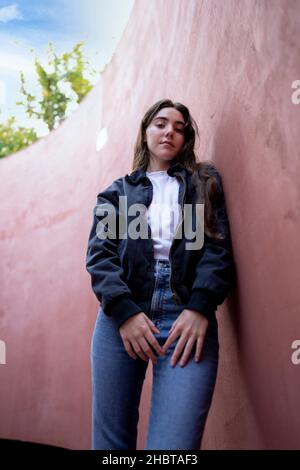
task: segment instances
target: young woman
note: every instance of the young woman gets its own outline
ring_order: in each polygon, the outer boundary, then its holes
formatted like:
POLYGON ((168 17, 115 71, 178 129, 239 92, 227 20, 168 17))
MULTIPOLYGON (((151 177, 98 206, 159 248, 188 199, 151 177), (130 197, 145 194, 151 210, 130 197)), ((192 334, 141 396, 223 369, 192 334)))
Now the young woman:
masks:
POLYGON ((140 397, 149 359, 153 365, 153 383, 146 449, 163 449, 198 450, 200 446, 205 423, 212 399, 218 367, 218 327, 215 313, 217 308, 225 299, 233 285, 235 272, 230 233, 220 175, 211 162, 196 162, 194 151, 195 137, 199 130, 185 105, 166 99, 155 103, 146 113, 141 122, 135 146, 131 173, 119 178, 97 196, 97 203, 88 243, 86 267, 91 276, 92 288, 100 304, 93 335, 91 352, 93 397, 92 416, 92 449, 136 449, 140 397), (196 204, 204 204, 203 243, 185 235, 189 219, 185 207, 192 207, 190 220, 193 228, 197 219, 196 204))

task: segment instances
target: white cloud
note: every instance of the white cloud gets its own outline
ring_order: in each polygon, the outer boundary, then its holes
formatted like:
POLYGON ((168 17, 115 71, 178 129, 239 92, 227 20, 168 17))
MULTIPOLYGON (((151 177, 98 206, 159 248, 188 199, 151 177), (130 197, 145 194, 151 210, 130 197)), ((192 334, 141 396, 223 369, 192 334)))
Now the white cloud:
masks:
POLYGON ((0 31, 0 42, 1 46, 0 51, 0 66, 1 76, 3 73, 18 72, 21 70, 26 74, 35 74, 35 69, 34 62, 36 57, 40 59, 44 60, 45 56, 45 51, 43 51, 41 47, 33 47, 31 40, 30 33, 27 34, 27 37, 22 37, 18 34, 14 34, 0 31))
POLYGON ((10 52, 11 53, 0 52, 0 70, 8 70, 17 72, 22 71, 25 73, 34 74, 35 72, 34 60, 32 57, 14 53, 10 52))
POLYGON ((0 8, 0 22, 4 22, 4 23, 15 20, 19 20, 23 19, 22 13, 18 10, 18 6, 15 4, 11 4, 11 5, 3 7, 0 8))

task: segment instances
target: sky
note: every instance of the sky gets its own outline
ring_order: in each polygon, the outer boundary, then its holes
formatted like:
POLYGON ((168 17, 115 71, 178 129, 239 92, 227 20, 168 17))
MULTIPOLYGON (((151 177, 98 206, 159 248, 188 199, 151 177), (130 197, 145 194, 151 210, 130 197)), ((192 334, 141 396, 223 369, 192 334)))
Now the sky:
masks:
MULTIPOLYGON (((14 105, 16 101, 22 100, 22 96, 19 91, 20 87, 20 69, 24 72, 27 89, 34 94, 38 95, 34 62, 36 56, 45 67, 47 60, 47 46, 50 41, 58 55, 71 51, 76 43, 84 41, 82 49, 84 55, 88 57, 93 68, 100 71, 109 61, 119 42, 130 15, 135 0, 26 0, 6 1, 0 0, 0 122, 5 121, 11 115, 16 115, 18 125, 35 128, 39 136, 46 135, 48 131, 46 125, 38 121, 28 120, 24 108, 14 105)), ((96 82, 96 77, 90 80, 96 82)))

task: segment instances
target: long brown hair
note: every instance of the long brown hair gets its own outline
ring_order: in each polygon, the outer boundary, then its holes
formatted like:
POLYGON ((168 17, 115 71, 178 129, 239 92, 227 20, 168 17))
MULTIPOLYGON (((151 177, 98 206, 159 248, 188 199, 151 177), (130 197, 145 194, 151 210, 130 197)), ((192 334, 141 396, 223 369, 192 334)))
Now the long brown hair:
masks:
POLYGON ((179 162, 192 174, 192 182, 196 189, 197 193, 197 203, 204 203, 204 230, 207 235, 215 239, 223 239, 224 235, 216 231, 214 227, 217 220, 217 207, 222 198, 222 185, 212 173, 217 173, 217 169, 212 161, 208 160, 197 162, 194 149, 196 134, 199 138, 199 133, 197 123, 192 117, 187 107, 178 102, 174 102, 169 99, 164 99, 157 102, 148 109, 141 121, 134 148, 134 156, 132 164, 132 170, 141 169, 146 172, 149 162, 149 152, 147 144, 144 140, 147 128, 153 119, 160 110, 167 107, 171 107, 176 109, 182 114, 184 121, 184 144, 182 148, 175 158, 179 162))

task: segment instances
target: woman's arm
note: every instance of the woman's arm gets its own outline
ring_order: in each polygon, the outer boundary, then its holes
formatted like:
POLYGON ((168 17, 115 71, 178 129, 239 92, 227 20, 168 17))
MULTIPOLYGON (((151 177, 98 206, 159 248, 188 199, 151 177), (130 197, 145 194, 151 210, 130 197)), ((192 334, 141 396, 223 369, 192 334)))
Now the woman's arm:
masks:
POLYGON ((119 197, 122 186, 122 177, 112 183, 107 189, 97 195, 97 204, 93 211, 93 222, 89 237, 86 258, 86 268, 91 276, 92 289, 101 304, 105 314, 112 317, 118 329, 123 322, 133 315, 141 312, 141 308, 132 300, 132 293, 127 284, 118 253, 119 233, 118 234, 119 220, 119 197), (98 235, 103 232, 103 223, 100 222, 107 214, 98 215, 108 203, 116 216, 116 233, 112 234, 112 238, 101 239, 98 235))
POLYGON ((209 319, 213 316, 218 305, 222 304, 234 284, 235 276, 235 267, 233 255, 229 223, 225 203, 222 182, 219 173, 215 171, 214 174, 218 182, 220 195, 217 211, 217 216, 216 229, 225 235, 225 239, 219 240, 213 239, 205 234, 204 239, 203 254, 196 268, 196 274, 192 289, 190 300, 186 307, 188 309, 197 310, 209 319))

